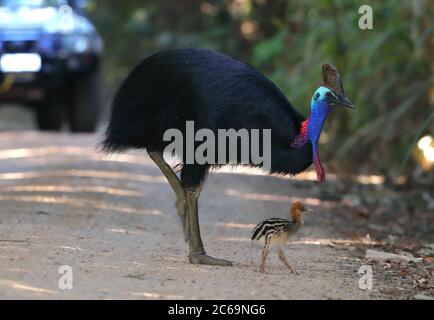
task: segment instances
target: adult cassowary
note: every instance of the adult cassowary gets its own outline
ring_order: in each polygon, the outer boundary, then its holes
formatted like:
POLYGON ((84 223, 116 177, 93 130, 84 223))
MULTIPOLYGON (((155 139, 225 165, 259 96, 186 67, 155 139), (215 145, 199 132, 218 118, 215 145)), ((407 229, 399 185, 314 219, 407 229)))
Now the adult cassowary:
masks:
POLYGON ((345 97, 339 73, 330 65, 323 65, 324 85, 318 88, 313 95, 311 105, 311 116, 307 119, 300 114, 273 83, 254 68, 225 55, 207 49, 176 49, 157 53, 147 58, 139 64, 123 82, 114 98, 111 117, 103 144, 104 149, 108 152, 120 152, 130 148, 144 148, 166 177, 177 197, 176 208, 183 222, 184 232, 189 244, 189 259, 190 263, 227 266, 232 264, 228 261, 214 258, 206 254, 201 238, 198 215, 198 201, 204 180, 212 164, 186 163, 184 160, 179 178, 163 158, 163 152, 169 142, 164 141, 163 136, 167 129, 178 129, 185 134, 187 121, 194 121, 195 129, 206 128, 215 132, 219 129, 271 129, 271 173, 294 175, 307 169, 314 162, 319 183, 325 180, 325 173, 318 154, 317 145, 325 119, 330 111, 336 106, 352 107, 351 102, 345 97))

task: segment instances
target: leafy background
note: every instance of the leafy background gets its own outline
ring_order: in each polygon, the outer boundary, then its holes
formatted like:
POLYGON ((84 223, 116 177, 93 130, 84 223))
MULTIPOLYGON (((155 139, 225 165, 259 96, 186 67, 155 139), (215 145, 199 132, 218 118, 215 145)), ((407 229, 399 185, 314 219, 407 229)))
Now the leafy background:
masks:
POLYGON ((146 56, 161 49, 179 47, 207 47, 226 53, 253 65, 273 80, 297 108, 308 115, 310 96, 321 81, 321 63, 328 62, 336 65, 343 75, 346 92, 357 108, 352 112, 335 112, 329 119, 322 137, 322 152, 328 159, 328 166, 334 170, 354 174, 364 172, 383 174, 390 183, 420 181, 433 179, 432 163, 427 162, 416 147, 419 138, 434 132, 434 2, 427 0, 396 1, 392 0, 375 1, 315 0, 228 0, 224 1, 178 0, 153 1, 143 0, 93 0, 88 3, 89 12, 105 41, 105 74, 108 101, 118 84, 133 66, 146 56), (371 5, 374 12, 374 30, 362 30, 358 28, 359 7, 366 4, 371 5))

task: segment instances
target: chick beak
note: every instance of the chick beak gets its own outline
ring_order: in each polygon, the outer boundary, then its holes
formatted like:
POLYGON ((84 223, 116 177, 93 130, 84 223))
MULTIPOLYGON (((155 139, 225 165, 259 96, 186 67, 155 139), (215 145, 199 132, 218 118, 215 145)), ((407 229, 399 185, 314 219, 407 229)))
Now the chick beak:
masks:
POLYGON ((315 211, 311 208, 306 206, 304 208, 304 212, 305 214, 314 212, 315 211))

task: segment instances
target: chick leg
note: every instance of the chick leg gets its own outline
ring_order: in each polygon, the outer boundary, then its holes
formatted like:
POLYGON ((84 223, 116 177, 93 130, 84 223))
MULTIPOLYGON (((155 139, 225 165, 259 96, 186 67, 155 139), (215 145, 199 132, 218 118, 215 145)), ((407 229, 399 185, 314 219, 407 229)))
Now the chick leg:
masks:
POLYGON ((291 267, 288 261, 286 256, 283 251, 283 250, 280 249, 279 252, 279 257, 280 259, 290 271, 290 272, 294 274, 298 274, 296 270, 291 267))
POLYGON ((185 193, 180 179, 164 159, 162 153, 156 152, 149 152, 150 157, 156 164, 160 169, 165 176, 176 195, 176 206, 177 212, 181 220, 182 225, 184 234, 185 241, 188 241, 188 220, 186 214, 186 202, 185 193))
POLYGON ((186 189, 185 193, 186 197, 186 204, 188 221, 189 231, 189 259, 191 263, 196 264, 214 265, 223 266, 232 266, 232 263, 226 260, 214 258, 206 254, 201 237, 198 213, 198 199, 200 195, 201 189, 200 187, 196 189, 186 189))
POLYGON ((265 263, 268 253, 269 252, 267 248, 264 248, 261 255, 260 265, 259 272, 261 273, 265 273, 265 263))

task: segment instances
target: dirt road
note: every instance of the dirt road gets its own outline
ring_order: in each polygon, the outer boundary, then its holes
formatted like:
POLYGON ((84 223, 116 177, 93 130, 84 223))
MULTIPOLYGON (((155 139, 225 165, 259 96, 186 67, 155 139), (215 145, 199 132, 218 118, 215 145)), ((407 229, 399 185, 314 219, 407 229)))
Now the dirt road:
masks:
POLYGON ((362 263, 346 248, 332 245, 332 240, 353 241, 341 237, 329 222, 338 203, 321 198, 321 189, 310 180, 312 174, 305 175, 298 180, 258 175, 254 172, 214 173, 210 175, 201 198, 200 213, 203 238, 209 254, 232 260, 235 267, 192 266, 186 258, 187 246, 183 241, 181 229, 174 207, 174 196, 161 173, 143 151, 108 158, 94 151, 98 135, 43 134, 33 131, 0 132, 0 298, 39 299, 173 299, 363 299, 380 297, 377 289, 362 291, 358 284, 360 276, 357 272, 362 263), (290 203, 296 200, 304 201, 315 209, 316 213, 307 218, 305 225, 286 251, 290 261, 301 275, 290 275, 274 254, 268 261, 268 274, 257 273, 260 250, 249 243, 249 235, 254 225, 264 218, 287 216, 290 203), (59 290, 59 268, 65 265, 72 267, 73 290, 59 290))

